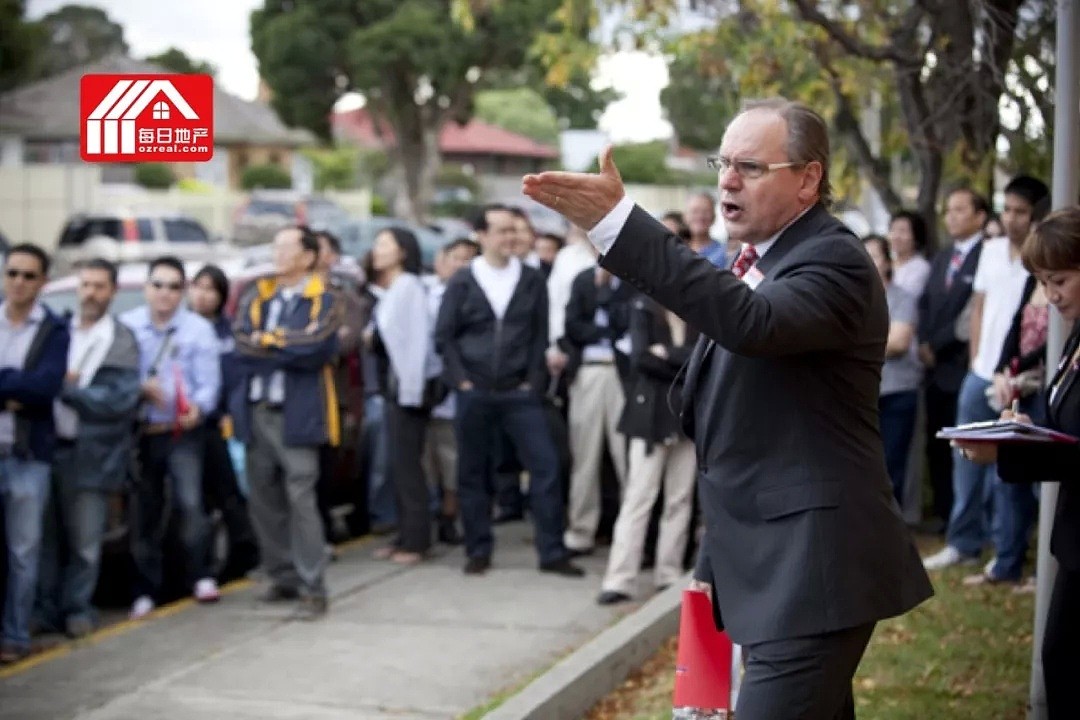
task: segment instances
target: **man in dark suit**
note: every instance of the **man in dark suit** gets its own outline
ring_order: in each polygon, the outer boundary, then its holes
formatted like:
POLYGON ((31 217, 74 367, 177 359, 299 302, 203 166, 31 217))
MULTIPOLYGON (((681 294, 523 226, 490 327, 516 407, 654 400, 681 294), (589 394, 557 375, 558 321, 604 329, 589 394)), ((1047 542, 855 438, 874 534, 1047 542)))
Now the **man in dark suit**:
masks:
POLYGON ((735 715, 746 720, 854 718, 851 680, 877 621, 908 611, 933 593, 891 493, 878 424, 878 390, 888 328, 884 290, 860 241, 825 209, 829 201, 827 128, 821 117, 804 106, 779 99, 748 104, 727 128, 717 159, 721 208, 729 236, 744 243, 731 271, 712 267, 627 198, 608 149, 602 158, 600 174, 543 173, 524 178, 524 192, 590 230, 590 238, 605 255, 600 263, 698 328, 703 336, 690 359, 684 387, 683 423, 697 450, 706 531, 693 586, 713 592, 714 608, 734 641, 744 646, 746 671, 735 715))
POLYGON ((932 440, 940 429, 956 424, 959 391, 969 366, 969 325, 968 318, 973 282, 981 253, 982 228, 989 208, 982 197, 967 188, 951 191, 946 201, 945 226, 951 241, 950 246, 938 252, 932 262, 930 274, 919 304, 919 356, 925 368, 926 436, 926 453, 933 495, 934 512, 944 528, 948 522, 953 503, 953 465, 952 452, 947 443, 932 440))

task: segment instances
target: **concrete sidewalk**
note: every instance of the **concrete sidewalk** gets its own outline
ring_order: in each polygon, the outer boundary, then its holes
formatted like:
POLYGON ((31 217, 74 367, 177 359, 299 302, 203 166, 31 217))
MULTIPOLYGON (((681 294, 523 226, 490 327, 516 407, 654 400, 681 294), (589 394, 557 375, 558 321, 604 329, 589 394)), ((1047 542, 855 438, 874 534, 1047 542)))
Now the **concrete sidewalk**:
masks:
POLYGON ((607 553, 580 560, 589 573, 584 579, 570 579, 538 573, 528 522, 499 528, 493 570, 479 579, 462 575, 463 552, 439 546, 435 559, 410 569, 371 559, 374 542, 347 549, 329 571, 331 605, 328 617, 312 624, 289 621, 287 608, 261 606, 255 601, 256 587, 247 586, 226 595, 218 606, 165 608, 148 621, 124 624, 0 674, 0 718, 16 720, 142 720, 251 719, 357 720, 455 718, 550 667, 559 658, 583 644, 637 605, 603 608, 594 604, 607 553))

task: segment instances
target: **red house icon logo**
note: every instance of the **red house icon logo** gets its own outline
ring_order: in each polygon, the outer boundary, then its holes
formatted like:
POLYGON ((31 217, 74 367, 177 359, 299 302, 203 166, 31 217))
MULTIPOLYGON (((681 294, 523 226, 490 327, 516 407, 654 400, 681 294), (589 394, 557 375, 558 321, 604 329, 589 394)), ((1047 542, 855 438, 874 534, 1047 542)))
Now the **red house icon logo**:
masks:
POLYGON ((80 88, 81 154, 83 160, 89 162, 200 162, 210 160, 213 154, 213 81, 209 75, 150 74, 130 75, 83 75, 80 88))

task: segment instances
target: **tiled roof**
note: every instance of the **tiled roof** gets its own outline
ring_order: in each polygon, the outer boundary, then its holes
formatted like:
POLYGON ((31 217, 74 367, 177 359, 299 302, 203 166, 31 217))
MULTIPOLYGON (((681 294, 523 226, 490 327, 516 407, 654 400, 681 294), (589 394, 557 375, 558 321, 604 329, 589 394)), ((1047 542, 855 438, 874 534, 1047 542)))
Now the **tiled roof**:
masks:
MULTIPOLYGON (((530 138, 478 120, 473 119, 462 126, 451 120, 444 125, 439 135, 439 148, 444 155, 498 155, 547 159, 559 158, 558 148, 540 143, 530 138)), ((336 136, 363 146, 380 148, 395 143, 394 131, 384 123, 380 123, 380 133, 376 133, 375 121, 365 108, 335 113, 332 117, 332 124, 336 136)))
MULTIPOLYGON (((167 71, 156 65, 120 55, 113 55, 101 60, 13 90, 0 97, 0 132, 10 132, 32 140, 76 140, 79 136, 79 85, 82 75, 92 73, 158 73, 167 71)), ((270 107, 262 103, 246 101, 228 93, 215 84, 214 93, 214 128, 215 144, 267 144, 291 146, 309 145, 317 141, 309 131, 288 128, 270 107)))

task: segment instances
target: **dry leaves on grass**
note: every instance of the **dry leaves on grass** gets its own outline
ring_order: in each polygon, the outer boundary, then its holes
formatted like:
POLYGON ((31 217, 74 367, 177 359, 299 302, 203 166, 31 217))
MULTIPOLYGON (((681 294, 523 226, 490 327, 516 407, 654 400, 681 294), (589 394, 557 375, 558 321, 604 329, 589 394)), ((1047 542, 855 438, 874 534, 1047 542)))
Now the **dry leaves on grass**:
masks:
POLYGON ((619 687, 596 704, 585 717, 585 720, 623 720, 630 718, 670 717, 677 644, 677 638, 672 637, 640 668, 634 671, 619 687))

